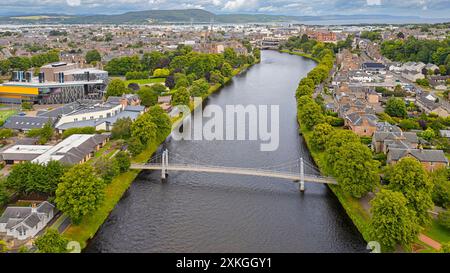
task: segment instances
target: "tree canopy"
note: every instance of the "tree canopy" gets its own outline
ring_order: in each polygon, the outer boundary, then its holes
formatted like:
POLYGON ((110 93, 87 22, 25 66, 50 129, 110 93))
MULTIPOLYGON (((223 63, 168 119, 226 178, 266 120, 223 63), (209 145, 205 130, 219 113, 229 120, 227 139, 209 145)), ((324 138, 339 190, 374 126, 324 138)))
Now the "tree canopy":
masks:
POLYGON ((371 211, 372 217, 370 223, 370 227, 371 239, 377 241, 387 250, 392 250, 399 244, 408 247, 411 243, 415 241, 420 230, 420 227, 417 222, 413 211, 410 210, 407 205, 408 202, 402 193, 384 189, 382 189, 371 202, 371 211))
POLYGON ((105 194, 104 190, 105 184, 102 179, 98 178, 93 167, 89 164, 85 163, 83 164, 75 165, 68 171, 65 174, 61 179, 61 183, 57 186, 55 201, 58 209, 67 214, 72 220, 76 224, 80 223, 82 217, 96 210, 101 203, 103 202, 105 194))

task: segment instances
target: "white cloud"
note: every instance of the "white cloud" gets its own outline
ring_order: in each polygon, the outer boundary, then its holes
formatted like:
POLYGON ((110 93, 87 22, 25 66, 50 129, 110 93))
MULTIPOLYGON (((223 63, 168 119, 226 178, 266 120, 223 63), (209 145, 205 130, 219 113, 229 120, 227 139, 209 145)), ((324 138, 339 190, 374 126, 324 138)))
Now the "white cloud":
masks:
POLYGON ((81 4, 81 0, 66 0, 66 1, 68 5, 73 7, 80 6, 81 4))
POLYGON ((381 0, 365 0, 367 1, 367 5, 370 6, 377 6, 381 5, 381 0))
POLYGON ((231 0, 226 3, 223 8, 225 10, 235 11, 248 9, 255 8, 258 4, 258 0, 231 0))

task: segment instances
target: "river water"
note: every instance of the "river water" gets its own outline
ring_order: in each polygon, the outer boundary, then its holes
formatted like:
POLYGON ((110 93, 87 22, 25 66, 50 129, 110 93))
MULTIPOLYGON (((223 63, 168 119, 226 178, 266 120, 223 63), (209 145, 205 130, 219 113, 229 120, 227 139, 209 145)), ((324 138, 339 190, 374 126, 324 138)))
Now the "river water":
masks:
MULTIPOLYGON (((336 198, 326 185, 306 183, 306 193, 300 194, 297 185, 289 181, 272 178, 217 174, 171 172, 167 183, 161 183, 159 171, 144 171, 137 178, 88 246, 86 252, 365 252, 365 243, 336 198)), ((219 92, 210 96, 206 103, 220 106, 242 104, 280 105, 280 147, 274 152, 260 152, 260 141, 181 141, 169 140, 161 146, 186 157, 213 165, 244 167, 256 167, 271 166, 295 160, 301 156, 311 163, 311 158, 298 131, 294 93, 298 83, 316 64, 312 60, 271 51, 262 51, 262 62, 236 78, 219 92)), ((314 173, 313 169, 306 167, 306 173, 314 173)))

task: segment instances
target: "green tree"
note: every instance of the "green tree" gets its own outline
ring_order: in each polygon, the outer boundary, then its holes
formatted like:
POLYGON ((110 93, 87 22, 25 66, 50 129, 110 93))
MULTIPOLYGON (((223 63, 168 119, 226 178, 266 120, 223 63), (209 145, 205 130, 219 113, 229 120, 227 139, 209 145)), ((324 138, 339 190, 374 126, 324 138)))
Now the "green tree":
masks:
POLYGON ((125 118, 121 118, 116 121, 111 131, 111 135, 113 139, 127 139, 131 137, 131 128, 132 122, 131 118, 127 117, 125 118))
POLYGON ((96 131, 95 127, 92 127, 88 126, 86 127, 80 127, 70 128, 64 131, 62 136, 64 140, 65 139, 74 134, 95 134, 96 132, 96 131))
POLYGON ((150 117, 151 122, 156 125, 156 136, 158 139, 165 138, 171 131, 171 122, 170 118, 164 110, 158 105, 152 107, 150 107, 147 113, 150 117))
POLYGON ((358 135, 349 130, 334 130, 330 135, 328 140, 325 144, 325 159, 326 165, 328 172, 333 172, 333 167, 336 161, 339 160, 339 156, 338 152, 340 148, 344 145, 349 143, 354 144, 361 144, 360 139, 358 135))
POLYGON ((449 230, 450 230, 450 210, 445 210, 447 211, 440 212, 438 218, 438 220, 441 225, 449 230))
POLYGON ((152 88, 153 92, 159 95, 161 95, 161 94, 166 92, 167 91, 167 87, 164 84, 158 83, 151 85, 151 90, 152 88))
POLYGON ((5 241, 1 240, 0 241, 0 253, 6 253, 8 250, 7 243, 5 241))
POLYGON ((190 100, 190 94, 187 88, 183 87, 182 87, 178 89, 174 94, 171 102, 173 106, 183 105, 187 105, 188 107, 190 100))
POLYGON ((9 138, 13 136, 14 136, 14 131, 11 129, 5 128, 1 128, 0 131, 0 139, 4 139, 9 138))
POLYGON ((57 185, 60 181, 60 176, 65 170, 61 163, 57 162, 49 162, 49 165, 43 165, 27 161, 19 164, 14 165, 6 181, 6 185, 10 188, 15 190, 22 194, 37 193, 48 194, 52 195, 54 192, 57 185))
POLYGON ((157 126, 153 123, 152 118, 148 112, 140 116, 132 123, 131 128, 131 136, 138 139, 143 145, 147 145, 147 143, 152 142, 156 140, 156 134, 157 126))
POLYGON ((228 48, 225 49, 223 54, 224 56, 225 61, 231 65, 231 66, 236 67, 237 67, 238 63, 238 58, 237 54, 233 48, 228 47, 228 48))
POLYGON ((450 253, 450 242, 446 242, 448 243, 443 243, 441 246, 441 252, 444 253, 450 253))
POLYGON ((62 178, 62 182, 58 186, 56 193, 56 197, 55 201, 58 209, 69 216, 75 224, 79 224, 82 219, 82 217, 95 211, 104 200, 105 193, 104 189, 106 184, 102 180, 96 176, 94 167, 86 163, 73 166, 62 178))
POLYGON ((418 218, 418 223, 423 226, 429 224, 430 218, 428 211, 433 208, 433 204, 431 195, 432 191, 432 184, 427 174, 422 165, 418 160, 406 156, 393 166, 387 169, 385 177, 389 182, 389 189, 400 192, 408 199, 408 207, 415 212, 418 218))
POLYGON ((312 137, 311 142, 312 146, 317 150, 322 151, 325 149, 325 145, 333 131, 334 130, 332 126, 326 123, 317 124, 314 128, 312 137))
POLYGON ((157 104, 158 100, 158 95, 154 90, 153 88, 149 87, 142 87, 137 93, 141 101, 141 104, 145 106, 145 107, 149 107, 154 105, 157 104))
POLYGON ((378 170, 379 162, 372 159, 372 153, 368 147, 360 143, 346 143, 337 150, 337 160, 332 167, 335 176, 339 185, 343 190, 345 192, 356 198, 361 198, 369 192, 373 190, 379 181, 378 170))
POLYGON ((162 68, 160 69, 155 69, 153 73, 153 77, 160 78, 164 78, 169 76, 170 75, 170 71, 167 69, 162 68))
POLYGON ((297 88, 296 93, 296 97, 298 98, 302 96, 309 96, 313 95, 314 91, 314 89, 307 85, 301 85, 297 88))
POLYGON ((207 94, 209 89, 209 85, 207 81, 203 78, 195 81, 194 81, 190 91, 192 97, 203 97, 207 94))
POLYGON ((446 208, 450 208, 450 181, 448 177, 448 171, 444 168, 433 171, 433 172, 430 173, 430 177, 433 185, 432 198, 433 202, 437 205, 446 208))
POLYGON ((174 75, 175 83, 176 83, 175 88, 178 89, 182 87, 186 87, 187 88, 190 84, 188 77, 185 74, 181 73, 177 73, 174 75))
POLYGON ((44 169, 45 181, 40 182, 42 185, 39 190, 53 195, 55 192, 59 183, 61 182, 61 179, 67 170, 68 168, 60 162, 55 160, 51 160, 46 164, 44 169))
POLYGON ((85 58, 87 63, 92 64, 90 63, 96 62, 100 62, 101 60, 101 56, 98 50, 94 49, 87 52, 85 58))
POLYGON ((4 205, 8 202, 9 198, 9 194, 7 193, 5 183, 4 181, 0 181, 0 207, 4 205))
POLYGON ((103 180, 107 184, 111 183, 114 178, 120 173, 120 168, 115 158, 109 158, 105 156, 102 156, 94 161, 93 165, 96 171, 100 176, 103 180))
POLYGON ((216 70, 215 70, 211 72, 210 78, 210 82, 212 82, 214 84, 224 84, 225 80, 224 77, 220 71, 216 70))
POLYGON ((225 62, 222 66, 221 71, 222 75, 226 77, 231 77, 233 72, 233 68, 232 67, 229 63, 225 62))
POLYGON ((44 235, 38 237, 34 243, 40 253, 66 253, 67 251, 67 246, 69 242, 69 240, 61 236, 57 230, 53 229, 47 229, 44 235))
POLYGON ((406 117, 407 113, 406 105, 405 104, 402 99, 398 98, 390 98, 387 102, 386 104, 385 111, 388 115, 395 117, 399 117, 403 118, 406 117))
POLYGON ((130 158, 128 153, 124 151, 121 151, 117 153, 115 157, 117 164, 121 173, 127 172, 129 169, 131 165, 131 163, 130 158))
POLYGON ((108 85, 106 92, 106 97, 115 96, 121 96, 126 93, 128 92, 126 87, 124 81, 123 81, 119 79, 113 79, 108 85))
POLYGON ((370 223, 370 227, 371 239, 377 241, 387 250, 392 250, 399 244, 408 247, 411 243, 415 241, 421 228, 417 223, 415 215, 407 206, 407 200, 401 193, 384 189, 382 189, 371 202, 371 211, 372 217, 370 223))
POLYGON ((308 130, 311 130, 315 125, 323 122, 324 121, 324 117, 323 115, 321 106, 314 102, 310 102, 302 106, 299 110, 299 118, 301 123, 305 125, 308 130))
POLYGON ((419 133, 419 136, 424 139, 428 141, 431 141, 436 135, 435 136, 435 131, 431 128, 427 128, 426 130, 419 133))
POLYGON ((108 62, 109 63, 105 66, 105 70, 108 71, 109 75, 112 76, 124 76, 127 72, 132 71, 141 71, 142 69, 142 65, 138 56, 124 56, 126 57, 115 58, 108 62))
POLYGON ((145 148, 145 147, 142 143, 139 138, 135 137, 133 137, 129 139, 127 143, 128 145, 128 151, 134 156, 136 156, 140 154, 145 148))

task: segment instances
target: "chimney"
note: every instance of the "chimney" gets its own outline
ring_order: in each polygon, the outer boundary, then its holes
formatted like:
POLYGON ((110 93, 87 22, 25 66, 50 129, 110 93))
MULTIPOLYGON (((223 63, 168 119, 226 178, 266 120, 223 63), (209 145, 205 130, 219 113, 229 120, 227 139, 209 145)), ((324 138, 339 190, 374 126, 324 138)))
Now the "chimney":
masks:
POLYGON ((32 213, 37 213, 37 208, 36 203, 33 203, 31 207, 32 209, 32 213))

